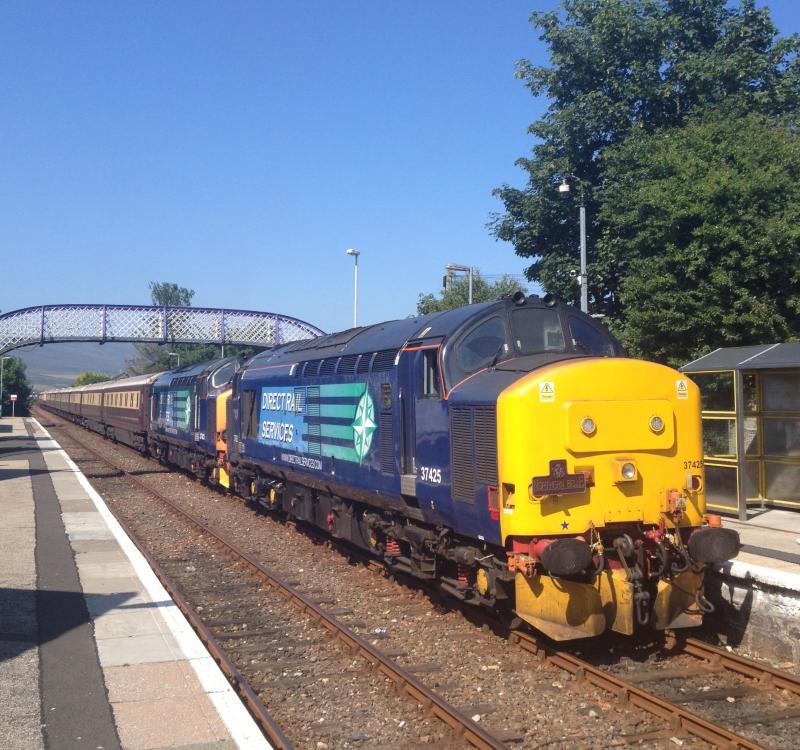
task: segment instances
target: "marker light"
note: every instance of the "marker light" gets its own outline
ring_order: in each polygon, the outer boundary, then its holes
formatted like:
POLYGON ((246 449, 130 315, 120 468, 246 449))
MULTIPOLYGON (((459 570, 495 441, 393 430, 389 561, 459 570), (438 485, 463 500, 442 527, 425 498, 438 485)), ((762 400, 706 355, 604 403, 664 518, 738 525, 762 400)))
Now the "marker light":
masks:
POLYGON ((584 434, 589 435, 593 434, 596 430, 596 425, 593 419, 589 417, 585 417, 581 423, 581 429, 584 434))
POLYGON ((621 474, 623 479, 630 481, 636 478, 636 468, 634 464, 629 462, 627 462, 622 465, 621 470, 621 474))
POLYGON ((650 427, 653 432, 657 433, 661 433, 664 429, 664 422, 662 418, 656 415, 653 415, 650 420, 650 427))
POLYGON ((693 492, 698 492, 702 487, 702 476, 690 473, 687 474, 686 489, 693 492))

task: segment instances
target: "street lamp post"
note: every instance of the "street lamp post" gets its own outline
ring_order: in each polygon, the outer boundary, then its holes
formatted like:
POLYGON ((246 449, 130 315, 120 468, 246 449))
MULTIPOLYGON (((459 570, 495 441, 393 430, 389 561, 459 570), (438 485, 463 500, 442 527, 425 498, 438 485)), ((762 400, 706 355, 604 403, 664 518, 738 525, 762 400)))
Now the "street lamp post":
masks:
MULTIPOLYGON (((588 288, 587 255, 586 216, 585 193, 583 186, 581 185, 579 199, 580 245, 580 266, 579 281, 581 292, 580 308, 584 313, 588 313, 588 288)), ((570 186, 565 176, 559 186, 559 193, 568 193, 570 190, 570 186)), ((574 175, 568 175, 574 179, 574 175)))
POLYGON ((2 357, 0 360, 0 419, 3 415, 2 411, 3 409, 3 399, 2 401, 3 393, 3 377, 4 363, 7 359, 11 359, 11 357, 2 357))
POLYGON ((172 352, 168 352, 168 356, 171 357, 177 357, 177 367, 179 370, 181 366, 180 361, 180 353, 172 352))
POLYGON ((468 304, 472 304, 473 300, 473 268, 468 266, 450 263, 445 266, 447 272, 449 277, 452 272, 463 272, 468 274, 468 304))
POLYGON ((360 255, 360 251, 352 248, 347 248, 346 253, 354 258, 354 301, 353 324, 353 328, 357 327, 358 305, 358 259, 360 255))

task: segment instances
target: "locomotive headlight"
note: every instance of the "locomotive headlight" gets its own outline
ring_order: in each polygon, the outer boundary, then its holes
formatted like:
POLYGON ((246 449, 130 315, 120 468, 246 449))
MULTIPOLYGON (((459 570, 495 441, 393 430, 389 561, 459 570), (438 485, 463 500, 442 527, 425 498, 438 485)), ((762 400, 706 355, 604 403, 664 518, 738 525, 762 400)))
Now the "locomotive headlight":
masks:
POLYGON ((638 471, 634 460, 623 458, 619 458, 612 461, 614 479, 615 483, 622 483, 634 481, 638 478, 638 471))
POLYGON ((664 429, 665 425, 663 419, 657 415, 655 415, 650 418, 650 428, 653 432, 657 433, 661 433, 664 429))
POLYGON ((596 430, 596 424, 593 419, 589 417, 585 417, 581 422, 581 429, 584 434, 588 436, 593 434, 596 430))

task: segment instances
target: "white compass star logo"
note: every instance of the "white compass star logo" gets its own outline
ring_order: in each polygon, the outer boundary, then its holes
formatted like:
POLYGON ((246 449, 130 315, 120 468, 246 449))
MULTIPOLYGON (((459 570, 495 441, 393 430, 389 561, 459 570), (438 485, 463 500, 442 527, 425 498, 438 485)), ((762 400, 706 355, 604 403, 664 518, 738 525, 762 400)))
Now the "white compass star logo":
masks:
POLYGON ((371 444, 373 434, 377 426, 374 420, 374 405, 369 393, 365 390, 357 406, 354 421, 352 425, 354 433, 354 448, 358 457, 361 462, 368 452, 371 444))

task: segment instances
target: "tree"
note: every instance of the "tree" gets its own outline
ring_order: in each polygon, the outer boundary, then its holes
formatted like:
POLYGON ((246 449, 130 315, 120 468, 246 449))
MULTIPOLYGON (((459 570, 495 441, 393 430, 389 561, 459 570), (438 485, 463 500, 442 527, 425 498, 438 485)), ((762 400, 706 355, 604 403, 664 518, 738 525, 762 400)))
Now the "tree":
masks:
MULTIPOLYGON (((417 306, 417 314, 421 315, 448 310, 468 304, 469 294, 469 278, 465 276, 454 279, 449 289, 442 291, 438 297, 432 293, 420 294, 417 306)), ((504 275, 496 282, 492 283, 485 280, 479 272, 473 272, 473 302, 484 302, 499 299, 513 294, 518 291, 525 291, 524 286, 511 276, 504 275)))
POLYGON ((149 288, 151 299, 153 305, 169 307, 190 307, 195 294, 194 290, 179 286, 175 283, 171 282, 149 282, 149 288))
POLYGON ((690 122, 686 127, 662 130, 652 134, 640 129, 619 146, 608 150, 601 161, 606 180, 599 208, 604 233, 599 243, 607 256, 616 258, 623 278, 618 292, 622 310, 614 326, 632 352, 678 366, 717 347, 783 341, 800 333, 800 140, 792 123, 756 113, 733 120, 724 113, 708 113, 704 119, 690 122))
POLYGON ((73 387, 77 387, 90 384, 103 382, 109 380, 111 376, 95 371, 84 371, 78 375, 71 385, 73 387))
POLYGON ((531 20, 550 50, 550 66, 538 66, 522 60, 516 73, 535 96, 544 95, 551 100, 546 114, 528 128, 538 140, 530 157, 517 160, 528 174, 528 185, 522 190, 505 185, 493 192, 504 203, 505 213, 492 218, 490 227, 497 238, 512 243, 518 256, 532 259, 526 276, 563 299, 576 301, 579 293, 569 273, 578 267, 578 204, 583 194, 590 220, 589 247, 590 306, 615 321, 623 312, 621 289, 627 270, 618 264, 611 245, 598 240, 609 235, 604 214, 599 214, 605 180, 603 154, 633 134, 680 128, 709 110, 723 109, 731 119, 750 112, 768 116, 797 115, 800 103, 800 39, 796 36, 779 39, 767 8, 756 9, 753 0, 744 0, 737 9, 720 0, 564 0, 562 12, 534 13, 531 20), (556 189, 561 179, 570 176, 574 188, 565 196, 556 189))
POLYGON ((10 395, 17 394, 17 399, 14 409, 16 416, 28 415, 32 389, 27 377, 26 366, 22 360, 15 357, 9 357, 3 364, 2 412, 2 416, 10 416, 12 409, 10 395))

